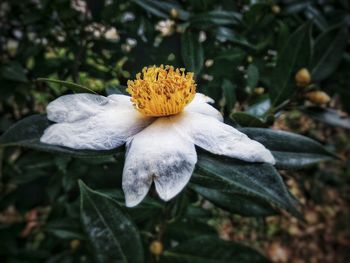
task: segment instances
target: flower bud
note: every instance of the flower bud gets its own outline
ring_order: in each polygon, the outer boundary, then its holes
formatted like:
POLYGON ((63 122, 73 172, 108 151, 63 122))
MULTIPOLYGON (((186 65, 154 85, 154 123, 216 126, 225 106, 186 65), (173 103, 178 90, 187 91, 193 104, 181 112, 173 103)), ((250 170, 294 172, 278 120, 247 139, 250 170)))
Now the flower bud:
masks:
POLYGON ((80 240, 75 239, 70 242, 70 247, 73 252, 74 252, 79 248, 80 244, 80 240))
POLYGON ((170 10, 170 13, 171 17, 175 19, 178 18, 179 13, 177 9, 173 8, 170 10))
POLYGON ((278 14, 282 11, 281 10, 280 6, 276 5, 274 5, 271 7, 271 11, 275 14, 278 14))
POLYGON ((303 68, 299 70, 295 76, 295 79, 297 86, 304 87, 311 83, 311 76, 308 70, 309 69, 303 68))
POLYGON ((305 96, 309 101, 315 104, 322 105, 320 104, 325 104, 329 102, 331 98, 330 98, 328 94, 322 91, 312 91, 307 93, 306 92, 305 96))
POLYGON ((258 87, 256 88, 255 88, 253 92, 254 92, 255 95, 260 95, 264 93, 265 89, 262 87, 258 87))
POLYGON ((210 59, 209 59, 205 61, 205 65, 206 67, 210 67, 214 64, 214 60, 210 59))
POLYGON ((250 63, 254 62, 253 61, 253 57, 252 56, 248 56, 247 58, 247 62, 250 63))
POLYGON ((163 245, 160 241, 154 240, 156 241, 152 241, 152 243, 151 243, 149 248, 151 253, 154 255, 158 256, 162 254, 163 250, 163 245))

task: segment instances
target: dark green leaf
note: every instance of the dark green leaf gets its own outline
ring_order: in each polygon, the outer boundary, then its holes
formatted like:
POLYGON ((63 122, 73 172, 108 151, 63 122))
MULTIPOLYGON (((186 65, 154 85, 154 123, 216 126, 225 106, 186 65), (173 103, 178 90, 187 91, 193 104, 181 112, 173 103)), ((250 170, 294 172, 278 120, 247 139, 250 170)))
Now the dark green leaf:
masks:
POLYGON ((38 114, 27 117, 19 121, 8 129, 0 138, 0 147, 14 146, 25 147, 33 149, 55 153, 59 153, 64 154, 71 155, 75 157, 98 157, 100 156, 111 155, 119 150, 98 151, 92 150, 77 150, 65 147, 58 146, 46 144, 40 142, 40 138, 47 127, 51 124, 45 115, 38 114))
POLYGON ((72 90, 72 91, 79 92, 85 92, 97 94, 96 92, 88 88, 72 82, 58 80, 54 79, 42 78, 38 78, 37 81, 41 81, 58 84, 62 86, 64 86, 72 90))
POLYGON ((0 69, 1 75, 3 78, 8 80, 22 82, 28 82, 28 80, 24 71, 23 67, 17 62, 13 62, 6 65, 5 65, 0 69))
POLYGON ((164 252, 164 254, 161 259, 161 263, 235 263, 264 263, 269 262, 266 258, 256 251, 244 245, 219 239, 219 238, 208 236, 206 237, 199 237, 192 239, 164 252))
POLYGON ((205 27, 212 25, 216 26, 235 25, 240 24, 242 19, 242 15, 239 13, 231 11, 216 10, 205 13, 203 13, 195 15, 190 18, 190 22, 192 26, 205 27))
POLYGON ((181 52, 183 61, 187 71, 195 72, 196 77, 201 70, 204 62, 204 53, 202 45, 199 41, 198 34, 190 32, 186 32, 182 35, 181 42, 181 52))
POLYGON ((171 10, 172 9, 176 9, 179 15, 178 18, 182 20, 187 20, 189 17, 189 13, 181 8, 181 6, 177 4, 177 3, 173 1, 169 1, 145 0, 133 0, 134 2, 147 11, 152 14, 159 17, 164 18, 169 18, 171 10))
POLYGON ((296 169, 309 166, 319 162, 332 159, 334 155, 326 149, 319 143, 307 137, 300 135, 288 132, 269 129, 251 128, 241 128, 240 131, 246 134, 251 138, 261 143, 272 152, 276 160, 276 166, 285 169, 296 169))
POLYGON ((248 196, 232 193, 218 189, 213 189, 192 184, 191 187, 193 189, 199 194, 219 207, 232 213, 247 216, 257 217, 266 216, 277 214, 277 211, 271 207, 268 203, 248 196))
POLYGON ((249 163, 240 161, 230 158, 224 158, 204 153, 201 153, 198 159, 196 176, 192 178, 192 183, 208 188, 215 189, 226 192, 245 196, 264 203, 268 203, 272 205, 286 210, 298 217, 301 216, 295 207, 295 203, 289 193, 280 176, 272 165, 264 163, 249 163))
POLYGON ((350 118, 348 117, 341 117, 336 110, 332 109, 327 109, 319 107, 304 107, 306 108, 302 108, 302 111, 314 119, 331 125, 340 127, 348 129, 350 129, 350 118))
POLYGON ((242 49, 238 48, 231 48, 220 52, 215 58, 215 60, 220 60, 218 59, 226 60, 230 61, 230 62, 238 64, 241 63, 246 55, 246 54, 242 49))
POLYGON ((259 78, 259 73, 258 69, 254 64, 250 64, 247 69, 247 86, 250 91, 251 91, 255 88, 256 88, 259 78))
POLYGON ((316 39, 314 47, 314 52, 312 62, 312 80, 318 82, 316 81, 321 81, 329 77, 336 69, 341 61, 346 46, 348 41, 348 31, 346 27, 340 28, 336 27, 328 30, 322 34, 316 39))
POLYGON ((46 232, 62 239, 81 239, 79 240, 85 239, 85 236, 84 236, 80 227, 79 220, 75 221, 69 218, 62 218, 58 219, 55 219, 50 221, 45 225, 44 230, 46 232))
POLYGON ((205 223, 201 222, 197 220, 187 218, 182 221, 178 221, 167 225, 165 235, 166 233, 166 236, 172 239, 179 240, 188 240, 188 239, 200 236, 207 235, 211 235, 215 236, 217 235, 217 231, 212 227, 205 223))
POLYGON ((263 117, 266 115, 271 107, 271 102, 269 97, 266 93, 265 95, 260 96, 258 100, 245 111, 245 112, 254 116, 258 118, 263 117))
POLYGON ((267 125, 260 119, 250 114, 243 112, 232 112, 234 113, 230 114, 230 119, 234 121, 237 124, 242 127, 266 127, 267 125))
POLYGON ((311 24, 307 23, 294 32, 289 38, 286 44, 282 50, 278 57, 277 63, 272 75, 270 86, 270 93, 272 105, 278 105, 288 99, 294 94, 295 90, 294 77, 297 71, 301 68, 308 67, 311 54, 311 24))
MULTIPOLYGON (((135 207, 130 208, 129 207, 128 212, 131 218, 136 222, 141 222, 149 219, 157 215, 162 212, 163 206, 161 203, 155 200, 148 196, 140 203, 140 204, 135 207)), ((123 207, 125 206, 125 202, 124 193, 120 190, 100 190, 99 192, 103 194, 116 201, 119 205, 123 207)))
POLYGON ((312 5, 308 5, 305 10, 304 12, 306 17, 310 20, 322 31, 323 31, 327 28, 328 24, 327 21, 321 12, 316 8, 312 5))
POLYGON ((230 112, 233 110, 236 100, 236 85, 235 85, 230 81, 226 79, 224 79, 222 85, 223 94, 225 99, 225 105, 228 111, 230 112))
POLYGON ((240 46, 252 49, 255 49, 255 47, 251 44, 248 42, 248 40, 241 35, 237 34, 236 32, 229 28, 221 26, 222 27, 218 27, 216 31, 216 36, 218 40, 222 42, 229 41, 240 46))
POLYGON ((104 195, 90 189, 81 180, 79 183, 81 195, 81 217, 83 225, 91 243, 94 247, 98 262, 112 262, 135 263, 143 263, 143 249, 139 233, 137 229, 132 222, 119 206, 116 202, 104 195))
MULTIPOLYGON (((291 1, 289 2, 290 4, 286 6, 283 10, 283 13, 286 14, 291 14, 298 13, 305 10, 310 4, 310 1, 306 1, 302 0, 303 1, 291 1)), ((288 3, 287 0, 286 2, 288 3)))

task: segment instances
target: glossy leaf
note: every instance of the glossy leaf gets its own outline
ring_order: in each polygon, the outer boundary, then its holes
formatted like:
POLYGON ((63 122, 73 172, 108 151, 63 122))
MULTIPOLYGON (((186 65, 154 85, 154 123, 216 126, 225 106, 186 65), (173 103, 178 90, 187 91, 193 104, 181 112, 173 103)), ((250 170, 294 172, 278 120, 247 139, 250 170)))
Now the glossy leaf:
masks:
POLYGON ((46 225, 45 224, 44 231, 62 239, 81 239, 85 239, 85 237, 82 232, 79 222, 79 220, 74 220, 67 218, 59 218, 59 221, 58 219, 49 221, 46 225))
POLYGON ((186 218, 184 220, 171 223, 167 225, 165 235, 169 238, 177 240, 186 240, 200 236, 207 235, 217 236, 217 231, 211 226, 198 220, 186 218))
POLYGON ((250 64, 247 69, 247 88, 248 86, 249 90, 254 90, 252 89, 256 88, 259 78, 259 73, 258 69, 254 64, 250 64))
POLYGON ((236 32, 229 28, 221 26, 222 27, 218 27, 216 31, 216 36, 218 40, 222 42, 229 41, 240 46, 247 48, 254 49, 252 50, 256 49, 252 44, 248 42, 248 40, 241 35, 236 33, 236 32))
POLYGON ((276 167, 286 169, 298 169, 312 165, 316 163, 334 158, 334 155, 319 143, 307 137, 300 135, 288 132, 270 129, 250 128, 241 128, 240 130, 251 138, 261 143, 271 151, 276 160, 276 167))
POLYGON ((178 17, 183 20, 187 20, 189 17, 189 13, 181 8, 182 7, 175 2, 173 1, 167 1, 147 0, 133 0, 135 3, 150 13, 156 16, 163 18, 169 18, 171 10, 172 9, 176 9, 179 15, 178 17))
POLYGON ((95 157, 111 155, 119 150, 100 151, 90 150, 77 150, 65 147, 58 146, 46 144, 40 142, 40 138, 47 127, 52 124, 47 118, 46 115, 39 114, 27 117, 19 121, 9 128, 0 138, 0 147, 16 146, 29 148, 53 153, 57 153, 71 155, 75 157, 95 157))
POLYGON ((265 257, 253 249, 244 245, 228 241, 222 240, 218 238, 209 236, 205 236, 203 237, 199 237, 192 239, 164 252, 164 254, 161 258, 161 263, 236 263, 263 263, 270 262, 265 257))
POLYGON ((259 118, 252 115, 248 113, 242 112, 234 112, 230 114, 230 119, 240 126, 243 127, 267 127, 267 125, 259 118))
POLYGON ((295 202, 291 197, 282 179, 273 166, 265 163, 249 163, 240 161, 230 158, 225 158, 203 153, 198 156, 199 157, 197 165, 196 176, 192 177, 192 182, 203 187, 208 187, 234 194, 242 195, 264 203, 268 203, 279 208, 284 209, 296 216, 301 217, 295 206, 295 202))
POLYGON ((95 251, 98 262, 112 262, 135 263, 143 263, 143 249, 139 233, 136 227, 116 202, 104 195, 90 189, 81 181, 79 182, 81 197, 81 217, 84 228, 95 251))
POLYGON ((312 5, 308 5, 305 10, 304 13, 307 18, 311 21, 322 31, 323 31, 327 28, 328 24, 327 21, 322 13, 316 8, 312 5))
MULTIPOLYGON (((155 200, 148 196, 146 196, 146 198, 138 205, 134 207, 130 208, 128 208, 128 213, 133 220, 133 221, 137 223, 142 222, 151 218, 157 215, 162 212, 163 206, 160 202, 155 200)), ((124 193, 120 190, 100 190, 99 192, 107 196, 117 202, 121 207, 125 207, 125 198, 124 193)))
POLYGON ((97 94, 96 92, 88 88, 78 84, 71 82, 67 81, 63 81, 54 79, 42 78, 38 78, 37 81, 41 81, 58 84, 62 86, 64 86, 72 90, 72 91, 79 92, 92 93, 97 94))
POLYGON ((247 196, 229 192, 218 189, 212 189, 209 187, 203 187, 198 185, 192 184, 191 188, 201 195, 206 199, 210 201, 217 206, 223 209, 232 213, 250 217, 257 217, 273 215, 279 213, 273 207, 266 202, 247 196))
POLYGON ((266 93, 265 95, 260 96, 257 101, 247 109, 245 112, 259 118, 260 117, 265 117, 271 107, 271 102, 269 97, 266 93))
POLYGON ((233 110, 235 102, 236 102, 236 85, 235 85, 230 81, 226 79, 224 79, 222 85, 223 94, 225 99, 225 103, 226 107, 229 112, 233 110))
POLYGON ((213 25, 217 26, 234 25, 240 24, 242 19, 242 15, 239 13, 231 11, 216 10, 205 13, 203 13, 195 15, 190 18, 190 22, 192 26, 206 27, 207 26, 213 25))
POLYGON ((336 110, 332 109, 328 109, 317 107, 304 107, 306 108, 302 108, 302 111, 314 119, 331 125, 341 127, 346 129, 350 129, 350 118, 345 116, 344 117, 340 116, 336 110))
POLYGON ((278 56, 277 64, 272 73, 271 81, 270 86, 270 94, 272 105, 278 105, 288 99, 294 94, 295 90, 294 76, 299 69, 304 67, 308 68, 309 63, 311 55, 311 38, 310 34, 311 28, 311 24, 307 23, 294 32, 289 38, 281 52, 278 56))
POLYGON ((1 77, 8 80, 20 82, 28 82, 28 80, 24 71, 24 68, 17 62, 13 62, 6 65, 5 65, 1 68, 0 69, 1 77))
POLYGON ((199 41, 198 34, 190 32, 186 32, 182 35, 181 42, 181 52, 183 61, 186 68, 186 70, 193 72, 194 72, 196 76, 201 71, 204 61, 204 51, 202 45, 199 41))
POLYGON ((341 61, 346 46, 348 41, 348 31, 346 27, 340 28, 336 27, 332 28, 325 32, 316 39, 314 47, 314 52, 312 62, 312 81, 321 81, 328 78, 336 69, 341 61))

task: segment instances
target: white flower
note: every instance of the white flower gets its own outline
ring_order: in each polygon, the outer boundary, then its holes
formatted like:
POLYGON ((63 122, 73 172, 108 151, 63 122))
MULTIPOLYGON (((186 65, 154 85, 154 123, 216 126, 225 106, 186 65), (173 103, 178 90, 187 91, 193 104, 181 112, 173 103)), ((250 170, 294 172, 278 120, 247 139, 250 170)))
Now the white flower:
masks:
POLYGON ((224 124, 221 114, 213 107, 208 104, 214 102, 211 98, 196 92, 196 85, 193 79, 193 73, 185 73, 183 69, 175 69, 169 66, 143 68, 142 74, 137 74, 136 79, 128 82, 128 91, 132 97, 124 95, 111 95, 107 97, 89 94, 65 95, 50 103, 47 108, 48 119, 56 123, 47 128, 41 138, 41 142, 78 149, 106 150, 118 147, 126 143, 126 157, 123 175, 123 187, 127 206, 131 207, 139 204, 146 195, 153 181, 160 197, 166 201, 174 197, 186 186, 194 170, 197 159, 195 145, 215 154, 228 156, 250 162, 266 162, 274 164, 274 159, 270 151, 261 144, 251 139, 231 126, 224 124))
POLYGON ((175 22, 172 20, 166 19, 168 20, 162 20, 160 21, 156 24, 155 29, 160 32, 163 37, 169 36, 173 34, 174 30, 175 22))
POLYGON ((117 28, 112 27, 111 28, 107 30, 104 34, 104 37, 109 40, 114 40, 116 41, 120 39, 120 37, 117 30, 115 29, 117 28))

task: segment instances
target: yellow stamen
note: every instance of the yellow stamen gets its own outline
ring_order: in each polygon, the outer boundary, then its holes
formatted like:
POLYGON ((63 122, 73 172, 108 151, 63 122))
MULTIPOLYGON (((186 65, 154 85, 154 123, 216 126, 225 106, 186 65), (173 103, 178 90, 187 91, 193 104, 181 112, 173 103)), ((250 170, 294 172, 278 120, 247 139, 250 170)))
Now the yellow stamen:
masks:
POLYGON ((135 80, 129 80, 127 84, 128 86, 127 91, 131 96, 131 100, 138 111, 147 116, 165 116, 177 114, 183 110, 186 105, 192 101, 196 92, 196 86, 192 72, 185 73, 185 69, 176 69, 172 66, 165 65, 165 68, 162 64, 160 67, 153 66, 143 68, 142 73, 138 73, 135 80))

